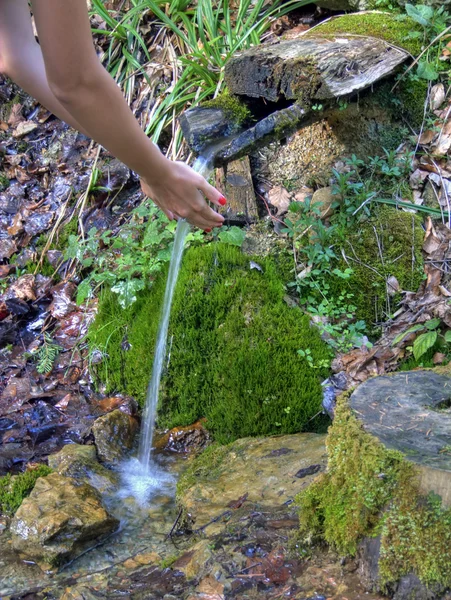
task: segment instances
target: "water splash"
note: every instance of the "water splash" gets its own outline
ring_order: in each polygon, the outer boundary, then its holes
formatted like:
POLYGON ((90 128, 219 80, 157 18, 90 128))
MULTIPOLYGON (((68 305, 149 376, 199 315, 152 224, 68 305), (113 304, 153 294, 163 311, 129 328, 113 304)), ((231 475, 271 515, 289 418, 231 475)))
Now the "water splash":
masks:
MULTIPOLYGON (((148 387, 138 454, 138 458, 142 475, 152 478, 153 471, 157 468, 152 459, 152 441, 154 432, 159 390, 162 372, 166 354, 167 337, 172 301, 180 267, 186 237, 190 229, 190 225, 184 220, 180 220, 177 226, 165 293, 157 338, 151 379, 148 387)), ((211 159, 214 153, 210 152, 198 158, 192 168, 206 178, 212 170, 211 159)))

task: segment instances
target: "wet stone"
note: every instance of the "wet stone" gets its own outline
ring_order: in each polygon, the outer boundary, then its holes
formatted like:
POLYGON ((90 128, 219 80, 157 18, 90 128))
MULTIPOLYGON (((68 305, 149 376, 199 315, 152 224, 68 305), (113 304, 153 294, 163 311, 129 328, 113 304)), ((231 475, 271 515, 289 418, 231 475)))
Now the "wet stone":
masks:
POLYGON ((99 458, 103 461, 113 463, 119 462, 132 448, 134 439, 137 429, 137 422, 134 418, 118 409, 96 419, 92 427, 92 431, 99 458))
POLYGON ((50 456, 48 460, 49 466, 59 474, 87 483, 96 489, 101 493, 111 492, 118 486, 118 478, 116 474, 99 464, 97 460, 95 446, 82 445, 76 444, 66 444, 61 451, 50 456))
POLYGON ((80 483, 73 479, 53 473, 46 477, 42 477, 37 480, 34 488, 29 497, 25 499, 15 515, 11 524, 12 544, 14 549, 35 561, 45 570, 58 567, 77 556, 100 541, 118 528, 119 522, 107 512, 97 491, 86 483, 80 483))

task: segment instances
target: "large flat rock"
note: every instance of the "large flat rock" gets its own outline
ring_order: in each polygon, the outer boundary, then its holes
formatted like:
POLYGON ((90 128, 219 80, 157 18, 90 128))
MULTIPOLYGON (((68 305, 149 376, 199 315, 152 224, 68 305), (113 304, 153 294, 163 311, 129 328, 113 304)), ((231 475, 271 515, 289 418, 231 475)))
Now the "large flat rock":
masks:
POLYGON ((357 388, 350 398, 350 405, 362 422, 366 431, 377 437, 386 447, 403 452, 407 459, 417 464, 420 470, 422 487, 425 492, 433 491, 441 496, 445 506, 451 506, 451 377, 431 371, 421 370, 371 378, 357 388))
POLYGON ((236 508, 238 500, 254 504, 256 509, 264 507, 279 507, 289 501, 315 478, 319 472, 326 469, 325 435, 303 433, 292 435, 276 436, 264 438, 243 438, 231 444, 220 465, 213 468, 208 475, 198 477, 195 484, 186 491, 182 499, 183 508, 193 517, 195 529, 202 528, 228 510, 236 508))

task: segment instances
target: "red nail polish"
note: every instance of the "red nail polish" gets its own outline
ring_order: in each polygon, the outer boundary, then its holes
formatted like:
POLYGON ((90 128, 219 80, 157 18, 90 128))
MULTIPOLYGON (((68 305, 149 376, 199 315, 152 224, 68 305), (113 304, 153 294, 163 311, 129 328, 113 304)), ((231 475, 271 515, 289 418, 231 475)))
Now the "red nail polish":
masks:
POLYGON ((210 233, 212 231, 211 228, 203 230, 207 233, 210 233))
POLYGON ((223 206, 227 204, 227 200, 226 199, 224 196, 221 196, 218 201, 219 201, 220 205, 223 206))

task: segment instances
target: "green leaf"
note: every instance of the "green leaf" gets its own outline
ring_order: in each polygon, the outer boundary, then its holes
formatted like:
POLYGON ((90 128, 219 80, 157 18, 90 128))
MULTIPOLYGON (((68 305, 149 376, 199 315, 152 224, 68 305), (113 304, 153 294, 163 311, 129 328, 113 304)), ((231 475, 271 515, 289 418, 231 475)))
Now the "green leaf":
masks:
POLYGON ((392 347, 396 345, 404 339, 408 334, 423 330, 426 326, 423 324, 417 324, 402 332, 396 336, 392 343, 392 347))
POLYGON ((418 63, 417 72, 417 76, 423 79, 429 80, 431 81, 435 80, 440 76, 434 65, 426 60, 423 60, 418 63))
POLYGON ((436 342, 437 338, 437 331, 429 331, 418 336, 415 340, 413 346, 413 353, 416 360, 417 360, 426 353, 429 349, 433 347, 436 342))
POLYGON ((81 305, 84 301, 90 297, 91 293, 90 279, 89 278, 84 280, 78 285, 76 297, 76 303, 77 305, 81 305))
POLYGON ((439 318, 434 318, 436 319, 431 319, 431 320, 425 323, 426 328, 430 331, 437 329, 439 326, 441 322, 441 319, 439 318))
POLYGON ((236 226, 233 226, 228 229, 220 232, 218 238, 223 242, 232 245, 236 246, 241 247, 242 244, 246 235, 244 230, 236 226))
POLYGON ((451 330, 449 330, 445 332, 444 338, 446 343, 451 343, 451 330))
POLYGON ((420 5, 406 4, 405 7, 406 13, 416 22, 425 27, 431 26, 431 20, 435 11, 432 7, 424 5, 420 5))

